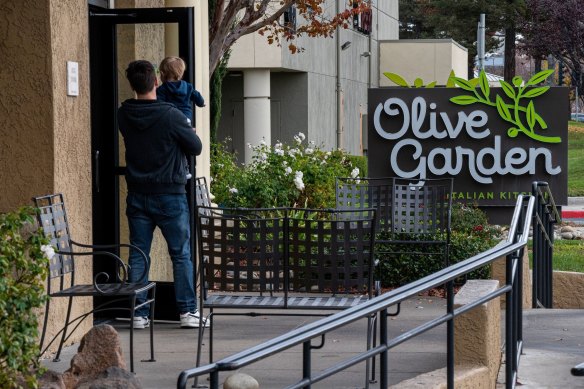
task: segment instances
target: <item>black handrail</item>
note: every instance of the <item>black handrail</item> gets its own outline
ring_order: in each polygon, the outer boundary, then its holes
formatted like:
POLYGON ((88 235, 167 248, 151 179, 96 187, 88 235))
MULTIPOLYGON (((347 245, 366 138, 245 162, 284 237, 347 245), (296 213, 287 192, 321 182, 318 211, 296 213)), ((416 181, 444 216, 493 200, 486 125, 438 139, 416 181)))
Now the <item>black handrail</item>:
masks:
MULTIPOLYGON (((522 347, 521 318, 522 314, 521 295, 522 280, 521 275, 523 252, 528 240, 534 204, 534 197, 520 195, 517 201, 509 231, 507 241, 489 250, 416 281, 372 299, 367 302, 340 312, 304 326, 211 364, 182 371, 178 378, 176 388, 186 388, 188 378, 210 374, 210 387, 214 389, 219 387, 219 372, 236 370, 303 343, 303 366, 310 365, 310 340, 361 319, 376 315, 380 319, 379 332, 380 343, 376 347, 359 353, 313 375, 309 367, 303 370, 303 378, 287 388, 309 388, 311 384, 318 382, 349 367, 379 355, 381 368, 380 387, 388 387, 388 350, 443 323, 452 323, 455 317, 501 295, 506 294, 506 362, 506 388, 514 388, 517 375, 518 362, 522 347), (425 323, 392 339, 388 339, 387 322, 388 308, 429 289, 443 285, 476 269, 491 263, 504 256, 507 258, 507 276, 505 285, 470 304, 455 309, 451 308, 454 296, 451 292, 447 294, 449 308, 446 314, 425 323)), ((447 383, 449 389, 454 388, 453 331, 448 331, 447 350, 447 383)))
POLYGON ((547 182, 539 182, 535 181, 532 186, 532 194, 535 199, 535 207, 533 217, 533 271, 532 294, 532 308, 553 308, 553 258, 554 236, 554 225, 561 222, 561 217, 555 203, 549 186, 547 182))

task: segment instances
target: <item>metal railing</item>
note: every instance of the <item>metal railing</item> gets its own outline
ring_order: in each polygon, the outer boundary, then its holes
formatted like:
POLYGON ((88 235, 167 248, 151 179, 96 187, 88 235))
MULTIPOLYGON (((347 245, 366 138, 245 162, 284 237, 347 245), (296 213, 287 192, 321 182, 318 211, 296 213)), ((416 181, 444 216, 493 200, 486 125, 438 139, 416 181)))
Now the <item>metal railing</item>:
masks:
POLYGON ((561 222, 561 217, 555 203, 549 186, 547 182, 539 182, 535 181, 532 187, 532 194, 535 199, 535 205, 533 217, 533 271, 532 294, 532 308, 552 308, 553 304, 553 258, 554 236, 554 224, 561 222))
POLYGON ((177 388, 186 388, 187 382, 190 378, 209 375, 210 388, 215 389, 219 387, 220 380, 219 373, 237 370, 266 358, 276 355, 295 346, 302 345, 303 366, 302 378, 286 388, 307 388, 352 366, 379 356, 380 362, 380 387, 384 388, 388 387, 389 376, 388 359, 389 350, 408 340, 442 324, 447 323, 447 386, 454 389, 454 330, 453 319, 458 316, 502 295, 506 295, 505 323, 506 381, 506 388, 514 388, 517 376, 517 370, 522 347, 522 268, 523 252, 527 243, 533 213, 534 201, 533 196, 519 196, 515 207, 507 241, 491 249, 416 281, 384 294, 360 305, 348 309, 301 327, 248 349, 210 364, 182 371, 177 380, 177 388), (317 372, 312 372, 311 359, 312 346, 311 340, 354 322, 375 315, 379 321, 378 338, 381 342, 376 347, 360 352, 317 372), (444 285, 448 283, 447 304, 446 313, 394 338, 388 338, 388 308, 393 306, 426 290, 444 285), (454 295, 451 291, 454 280, 476 269, 489 264, 502 257, 506 257, 506 283, 495 291, 469 304, 454 309, 454 295))

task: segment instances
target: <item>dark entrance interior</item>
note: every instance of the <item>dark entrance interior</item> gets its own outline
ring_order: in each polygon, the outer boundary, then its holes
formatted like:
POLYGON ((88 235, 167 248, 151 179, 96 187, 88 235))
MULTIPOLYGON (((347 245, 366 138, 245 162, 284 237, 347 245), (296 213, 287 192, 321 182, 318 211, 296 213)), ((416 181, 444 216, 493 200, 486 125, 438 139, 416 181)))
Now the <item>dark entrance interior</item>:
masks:
MULTIPOLYGON (((127 242, 127 232, 124 228, 125 216, 125 192, 123 142, 118 134, 116 112, 121 101, 130 97, 124 73, 125 68, 128 62, 135 59, 146 59, 158 64, 165 54, 165 29, 171 26, 177 33, 178 53, 172 53, 186 60, 187 68, 183 79, 192 83, 194 78, 194 8, 110 9, 89 5, 90 64, 92 154, 93 244, 106 244, 127 242)), ((151 279, 157 282, 156 318, 177 320, 173 284, 171 279, 160 280, 151 272, 151 279)), ((114 279, 115 269, 106 267, 101 264, 99 258, 95 258, 93 268, 93 274, 107 273, 110 279, 114 279)), ((188 195, 192 200, 193 184, 189 183, 188 195)), ((157 258, 153 253, 151 262, 171 260, 157 258)), ((194 159, 191 159, 191 170, 194 176, 194 159)), ((122 258, 127 259, 127 253, 118 253, 122 258)), ((194 248, 194 233, 190 247, 194 248)), ((105 317, 96 315, 96 319, 108 319, 105 317)), ((103 302, 103 298, 99 298, 96 304, 103 302)))

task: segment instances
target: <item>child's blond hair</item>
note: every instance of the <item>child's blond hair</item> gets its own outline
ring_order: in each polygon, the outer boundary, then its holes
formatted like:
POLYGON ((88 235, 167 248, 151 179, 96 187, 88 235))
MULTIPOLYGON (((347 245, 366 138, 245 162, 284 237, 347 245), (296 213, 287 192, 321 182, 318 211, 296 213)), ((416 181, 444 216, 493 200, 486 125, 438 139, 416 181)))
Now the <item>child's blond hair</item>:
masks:
POLYGON ((162 82, 171 81, 177 81, 182 79, 186 66, 184 61, 180 58, 175 56, 170 56, 163 59, 161 63, 159 68, 162 82))

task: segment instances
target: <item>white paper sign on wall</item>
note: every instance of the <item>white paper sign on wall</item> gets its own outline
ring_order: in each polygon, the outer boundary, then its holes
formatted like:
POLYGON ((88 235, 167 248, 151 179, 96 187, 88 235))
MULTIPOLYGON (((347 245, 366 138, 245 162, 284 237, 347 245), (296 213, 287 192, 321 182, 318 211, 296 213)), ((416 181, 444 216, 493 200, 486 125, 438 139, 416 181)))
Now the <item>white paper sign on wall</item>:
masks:
POLYGON ((79 96, 79 81, 78 62, 67 61, 67 96, 79 96))

